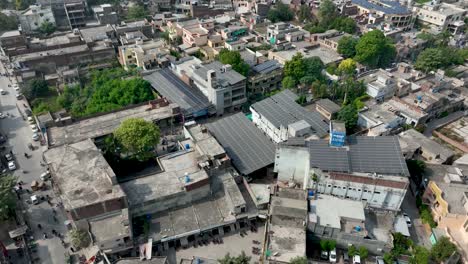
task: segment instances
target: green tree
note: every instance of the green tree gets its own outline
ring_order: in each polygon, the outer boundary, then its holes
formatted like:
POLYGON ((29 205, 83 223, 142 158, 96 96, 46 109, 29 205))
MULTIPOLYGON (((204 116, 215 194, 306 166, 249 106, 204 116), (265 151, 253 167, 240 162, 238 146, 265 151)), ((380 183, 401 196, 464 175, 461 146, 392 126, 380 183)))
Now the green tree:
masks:
POLYGON ((425 264, 430 263, 430 251, 427 249, 421 246, 417 246, 413 249, 413 253, 410 259, 409 263, 412 264, 425 264))
POLYGON ((248 64, 244 62, 239 52, 237 51, 230 51, 227 49, 222 49, 219 54, 219 59, 221 63, 231 65, 234 70, 244 76, 247 76, 250 68, 248 64))
POLYGON ((311 86, 312 93, 315 99, 324 98, 328 97, 328 86, 324 83, 318 80, 314 82, 313 82, 311 86))
POLYGON ((134 5, 128 9, 127 18, 127 19, 132 20, 140 19, 145 18, 149 15, 149 13, 143 6, 139 5, 134 5))
POLYGON ((56 29, 55 25, 50 22, 46 21, 44 21, 39 27, 39 32, 43 34, 48 35, 52 34, 56 29))
POLYGON ((348 248, 348 253, 350 257, 352 257, 356 255, 360 255, 359 254, 355 246, 354 245, 350 245, 348 248))
POLYGON ((305 76, 305 67, 304 63, 303 56, 301 53, 297 53, 297 54, 293 56, 291 60, 287 61, 284 66, 284 74, 287 78, 288 76, 292 78, 296 81, 296 82, 300 80, 301 78, 305 76))
POLYGON ((49 91, 48 83, 44 80, 35 79, 30 81, 27 85, 22 88, 22 93, 30 100, 35 98, 38 97, 46 95, 49 91))
POLYGON ((356 33, 358 27, 357 26, 356 22, 352 18, 348 17, 337 17, 333 22, 331 25, 331 28, 333 28, 339 31, 342 31, 347 33, 352 34, 356 33))
POLYGON ((13 187, 15 186, 17 179, 14 175, 1 175, 0 178, 0 220, 6 220, 14 216, 14 210, 16 206, 16 197, 14 196, 13 187))
POLYGON ((338 112, 338 114, 337 119, 344 122, 345 126, 348 131, 351 131, 357 126, 358 114, 357 110, 354 104, 349 104, 345 106, 338 112))
POLYGON ((316 57, 311 57, 309 58, 303 59, 303 64, 305 69, 304 73, 304 77, 308 77, 314 80, 314 81, 322 78, 322 71, 324 67, 324 65, 320 58, 316 57))
POLYGON ((137 118, 131 118, 122 122, 120 126, 114 131, 114 135, 117 141, 122 147, 123 151, 128 153, 134 155, 138 160, 143 161, 150 159, 153 155, 150 151, 159 143, 160 137, 160 132, 159 128, 154 123, 137 118))
POLYGON ((366 65, 374 68, 377 67, 386 67, 392 62, 396 55, 396 51, 395 47, 389 38, 385 37, 382 31, 378 30, 373 30, 363 35, 359 40, 356 46, 356 53, 355 60, 366 65))
POLYGON ((319 25, 317 25, 313 23, 309 23, 305 25, 304 28, 306 30, 310 33, 313 34, 318 33, 322 33, 326 31, 327 29, 326 27, 319 25))
POLYGON ((291 76, 287 76, 283 78, 282 83, 282 87, 285 89, 291 89, 295 88, 296 84, 296 81, 291 76))
POLYGON ((415 64, 415 68, 422 71, 426 73, 437 69, 443 67, 447 65, 447 59, 442 49, 434 48, 429 48, 421 52, 418 56, 415 64))
POLYGON ((340 62, 339 66, 338 67, 338 71, 340 74, 341 75, 350 75, 348 76, 354 75, 356 68, 356 63, 353 59, 349 58, 340 62))
POLYGON ((288 262, 291 264, 307 264, 308 262, 307 258, 305 257, 296 257, 292 259, 288 262))
POLYGON ((320 24, 321 25, 326 28, 330 27, 335 20, 338 15, 336 8, 332 1, 328 0, 324 0, 320 5, 318 13, 320 24))
POLYGON ((90 241, 88 233, 86 231, 78 229, 74 228, 76 229, 72 229, 69 233, 71 240, 72 245, 76 248, 83 248, 88 246, 90 241))
POLYGON ((5 31, 18 29, 18 22, 15 16, 8 16, 5 14, 0 12, 0 31, 5 31))
POLYGON ((330 251, 336 248, 336 241, 334 240, 321 240, 320 243, 321 249, 326 251, 330 251))
POLYGON ((337 52, 347 58, 353 58, 356 54, 356 46, 359 40, 359 39, 356 38, 352 36, 343 36, 338 42, 337 52))
POLYGON ((359 248, 359 255, 361 258, 362 259, 366 259, 368 256, 369 255, 368 252, 367 248, 363 246, 362 246, 360 247, 359 248))
POLYGON ((273 23, 284 21, 284 22, 293 20, 294 16, 294 14, 292 10, 285 4, 284 4, 280 1, 278 1, 273 8, 270 9, 267 15, 267 18, 273 23))
POLYGON ((440 263, 448 259, 451 255, 457 251, 457 247, 450 241, 448 237, 442 237, 437 240, 436 244, 432 247, 431 252, 431 258, 435 260, 436 262, 440 263))
POLYGON ((385 264, 393 264, 395 259, 393 255, 390 253, 388 252, 383 255, 383 259, 385 264))
POLYGON ((306 5, 301 5, 300 9, 298 11, 297 16, 299 20, 299 21, 304 22, 311 21, 313 18, 310 7, 306 5))
POLYGON ((230 254, 228 252, 222 259, 218 259, 218 262, 221 264, 249 264, 251 259, 251 257, 246 255, 244 251, 243 250, 239 256, 230 256, 230 254))

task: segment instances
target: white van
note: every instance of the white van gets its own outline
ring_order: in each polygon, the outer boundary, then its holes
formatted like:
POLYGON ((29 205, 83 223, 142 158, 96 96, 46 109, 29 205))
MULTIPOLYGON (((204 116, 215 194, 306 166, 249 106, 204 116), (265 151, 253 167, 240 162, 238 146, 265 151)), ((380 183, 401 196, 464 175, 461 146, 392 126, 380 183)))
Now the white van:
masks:
POLYGON ((47 170, 47 172, 45 172, 40 175, 40 179, 43 181, 45 181, 49 179, 50 178, 50 174, 47 170))
POLYGON ((38 204, 39 202, 38 197, 35 195, 34 195, 30 197, 32 204, 38 204))

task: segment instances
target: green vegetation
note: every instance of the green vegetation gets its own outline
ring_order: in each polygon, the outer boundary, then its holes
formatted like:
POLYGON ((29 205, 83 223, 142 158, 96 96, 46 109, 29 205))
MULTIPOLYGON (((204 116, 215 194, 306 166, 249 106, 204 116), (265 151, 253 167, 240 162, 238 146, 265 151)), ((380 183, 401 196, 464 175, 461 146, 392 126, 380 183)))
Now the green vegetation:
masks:
POLYGON ((392 62, 396 55, 396 50, 394 45, 389 38, 385 37, 382 31, 378 30, 373 30, 363 35, 359 40, 356 46, 356 55, 354 59, 359 62, 363 64, 373 68, 380 67, 386 67, 392 62))
POLYGON ((27 8, 31 5, 36 3, 36 1, 34 0, 15 0, 15 6, 16 10, 23 10, 27 8))
POLYGON ((284 21, 284 22, 293 20, 294 16, 294 14, 292 10, 285 4, 284 4, 280 1, 278 1, 273 8, 270 9, 268 13, 267 18, 273 23, 284 21))
POLYGON ((248 64, 244 62, 239 52, 237 51, 230 51, 227 49, 222 49, 219 54, 219 59, 221 63, 226 64, 230 64, 235 71, 243 75, 243 76, 247 76, 250 68, 248 64))
POLYGON ((0 31, 3 31, 14 30, 18 28, 18 22, 15 16, 7 16, 6 14, 2 13, 0 13, 0 31))
POLYGON ((311 12, 311 8, 307 5, 301 5, 301 6, 297 13, 298 20, 302 22, 307 22, 313 20, 314 18, 311 12))
POLYGON ((432 259, 438 263, 441 263, 447 260, 451 255, 457 251, 457 247, 447 238, 449 237, 441 237, 432 248, 430 254, 432 259))
POLYGON ((365 260, 368 256, 369 255, 368 250, 366 247, 362 246, 360 247, 359 248, 359 255, 361 258, 361 259, 365 260))
POLYGON ((356 70, 356 63, 353 59, 349 58, 340 62, 340 63, 337 69, 339 74, 341 75, 345 75, 350 76, 354 75, 356 70))
POLYGON ((322 250, 330 251, 336 248, 336 241, 334 240, 320 240, 320 246, 322 250))
POLYGON ((352 36, 344 36, 346 37, 342 37, 338 42, 337 52, 347 58, 353 58, 356 54, 356 46, 358 43, 359 39, 352 36))
POLYGON ((244 251, 242 251, 240 255, 235 257, 234 256, 230 256, 230 254, 228 253, 222 258, 217 260, 221 264, 249 264, 251 259, 251 257, 246 255, 244 251))
POLYGON ((61 109, 61 107, 56 101, 57 96, 57 92, 53 88, 49 87, 45 80, 32 80, 21 89, 21 91, 24 95, 29 100, 32 107, 33 113, 37 115, 48 112, 48 111, 53 112, 57 111, 61 109))
POLYGON ((415 68, 422 71, 426 73, 439 69, 443 69, 453 65, 458 65, 463 64, 466 59, 468 59, 468 49, 459 49, 448 47, 438 47, 434 48, 430 48, 426 49, 419 54, 415 63, 415 68))
POLYGON ((49 91, 48 83, 44 80, 33 79, 35 80, 32 80, 26 85, 21 89, 21 91, 25 97, 29 100, 31 100, 38 97, 47 95, 49 91))
POLYGON ((319 20, 319 24, 324 27, 330 27, 338 16, 338 13, 334 4, 331 0, 324 0, 320 5, 318 13, 319 20))
POLYGON ((437 224, 434 220, 431 212, 429 208, 426 204, 422 204, 418 207, 419 211, 419 212, 422 222, 428 224, 431 228, 435 228, 437 225, 437 224))
POLYGON ((0 220, 5 220, 9 219, 14 216, 14 210, 16 206, 16 197, 14 196, 13 187, 15 186, 17 179, 14 175, 1 175, 0 180, 0 220))
POLYGON ((355 33, 357 31, 357 27, 356 23, 353 18, 347 17, 337 17, 333 22, 331 25, 332 28, 337 30, 351 34, 355 33))
POLYGON ((76 248, 83 248, 88 246, 90 241, 88 233, 86 231, 78 229, 74 228, 76 229, 72 229, 69 233, 71 240, 72 245, 76 248))
POLYGON ((88 116, 96 113, 112 111, 128 105, 140 103, 154 99, 154 97, 151 86, 147 81, 137 77, 129 79, 123 79, 136 75, 133 71, 127 72, 120 68, 114 68, 101 71, 96 71, 92 73, 90 79, 84 89, 78 86, 66 87, 57 100, 60 106, 67 110, 75 117, 79 117, 88 116))
POLYGON ((307 257, 296 257, 292 259, 288 262, 291 264, 307 264, 308 262, 307 257))
POLYGON ((337 119, 344 122, 345 126, 348 131, 352 131, 357 125, 358 117, 358 111, 355 105, 353 104, 349 104, 345 106, 338 112, 338 114, 337 119))
POLYGON ((134 5, 136 6, 133 6, 128 9, 127 18, 129 20, 134 20, 146 18, 149 14, 149 12, 143 6, 139 5, 134 5))
POLYGON ((287 88, 290 89, 296 87, 296 85, 301 84, 309 86, 313 84, 315 81, 324 79, 321 72, 324 67, 323 63, 321 61, 318 57, 305 58, 304 59, 302 53, 298 53, 293 56, 291 60, 286 62, 284 67, 284 71, 283 88, 287 88))
POLYGON ((359 254, 359 253, 355 246, 354 245, 350 245, 348 248, 348 254, 351 258, 352 257, 359 254))
POLYGON ((119 127, 115 130, 113 134, 118 145, 121 146, 121 150, 126 154, 129 154, 135 158, 140 161, 145 161, 153 157, 155 155, 151 152, 159 142, 160 138, 160 132, 159 128, 153 123, 149 121, 143 120, 145 119, 131 118, 123 121, 119 127))
POLYGON ((312 21, 303 27, 303 28, 311 33, 322 33, 329 29, 334 29, 348 33, 352 34, 357 31, 357 26, 355 22, 352 18, 347 17, 343 17, 338 14, 336 7, 331 0, 326 0, 321 3, 318 14, 318 21, 311 19, 308 21, 312 21))
POLYGON ((260 46, 254 47, 249 47, 250 50, 255 51, 265 50, 269 50, 271 49, 271 45, 267 44, 261 44, 260 46))
POLYGON ((407 160, 406 162, 410 175, 415 183, 419 186, 421 184, 426 167, 426 165, 424 161, 419 160, 415 160, 409 159, 411 160, 407 160))
POLYGON ((53 33, 56 29, 55 25, 47 21, 45 21, 40 25, 39 30, 39 32, 45 35, 49 35, 53 33))

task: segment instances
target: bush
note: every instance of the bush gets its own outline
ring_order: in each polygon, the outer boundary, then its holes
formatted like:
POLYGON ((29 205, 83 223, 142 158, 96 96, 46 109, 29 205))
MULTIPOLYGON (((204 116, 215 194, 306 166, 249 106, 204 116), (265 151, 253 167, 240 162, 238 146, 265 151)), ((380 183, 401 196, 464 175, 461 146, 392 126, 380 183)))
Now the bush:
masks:
POLYGON ((83 248, 88 246, 90 241, 89 240, 89 236, 86 231, 85 231, 78 229, 75 228, 70 231, 71 242, 74 247, 77 248, 83 248))
POLYGON ((419 207, 420 215, 422 222, 428 224, 431 228, 435 228, 437 225, 437 223, 435 222, 428 206, 424 204, 423 204, 419 207))

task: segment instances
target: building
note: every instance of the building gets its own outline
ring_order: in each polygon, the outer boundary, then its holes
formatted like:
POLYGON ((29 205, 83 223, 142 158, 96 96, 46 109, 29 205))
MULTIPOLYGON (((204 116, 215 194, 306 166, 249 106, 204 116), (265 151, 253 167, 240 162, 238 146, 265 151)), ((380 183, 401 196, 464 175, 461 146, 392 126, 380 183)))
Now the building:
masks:
POLYGON ((321 46, 337 51, 338 46, 338 42, 344 37, 351 37, 352 35, 345 33, 344 34, 338 33, 338 35, 333 35, 330 37, 324 37, 318 38, 318 42, 321 46))
POLYGON ((363 136, 347 137, 344 147, 331 146, 328 140, 317 140, 291 139, 278 145, 276 155, 274 171, 278 174, 278 181, 288 184, 295 183, 316 191, 320 194, 329 194, 344 199, 360 201, 367 207, 391 211, 398 211, 405 196, 409 183, 408 177, 409 173, 399 145, 398 138, 393 136, 369 137, 363 136))
POLYGON ((467 13, 467 10, 461 7, 449 3, 445 3, 439 0, 434 0, 436 1, 431 1, 424 4, 420 7, 414 7, 414 11, 417 16, 418 21, 430 26, 435 33, 439 33, 445 30, 447 30, 454 34, 459 34, 462 30, 464 25, 465 25, 463 21, 467 13))
POLYGON ((167 49, 163 40, 154 40, 144 41, 139 39, 133 44, 127 45, 123 45, 118 47, 119 57, 119 61, 122 66, 127 70, 131 67, 137 67, 145 70, 149 70, 170 64, 166 56, 170 54, 168 47, 167 49))
POLYGON ((119 18, 117 13, 114 9, 114 7, 110 4, 103 4, 101 5, 92 7, 93 12, 95 17, 101 25, 105 25, 109 24, 114 25, 119 23, 119 18))
POLYGON ((317 45, 307 49, 291 49, 279 51, 269 51, 268 55, 268 59, 273 60, 277 60, 280 64, 284 65, 288 61, 292 59, 292 57, 298 53, 302 54, 304 58, 318 57, 326 65, 334 63, 339 63, 343 58, 337 52, 330 49, 321 47, 317 45))
POLYGON ((358 114, 358 125, 364 128, 368 129, 367 136, 378 136, 396 134, 405 122, 405 118, 399 114, 399 110, 395 108, 389 102, 384 102, 384 103, 372 105, 362 110, 358 114))
POLYGON ((438 225, 438 230, 442 231, 442 235, 450 238, 453 243, 457 246, 459 252, 464 260, 468 259, 468 184, 467 180, 468 176, 468 167, 464 166, 428 165, 425 174, 429 181, 422 197, 422 201, 429 206, 433 216, 438 225))
POLYGON ((297 27, 293 25, 283 22, 278 22, 267 27, 267 32, 265 40, 269 43, 273 45, 279 45, 283 42, 295 42, 299 41, 304 40, 305 33, 297 27))
POLYGON ((409 159, 410 158, 423 158, 427 163, 440 164, 445 164, 450 162, 452 157, 456 154, 452 150, 438 143, 415 130, 414 129, 410 129, 399 134, 400 144, 403 152, 408 154, 405 156, 409 159))
POLYGON ((68 21, 70 29, 80 28, 86 26, 86 12, 87 6, 86 1, 75 1, 77 2, 65 3, 64 5, 65 11, 68 21))
POLYGON ((254 104, 250 108, 252 115, 252 120, 254 124, 276 143, 284 141, 291 137, 311 137, 320 138, 328 135, 328 124, 324 122, 321 115, 317 112, 310 112, 296 103, 298 96, 289 90, 285 90, 281 92, 254 104))
POLYGON ((22 33, 22 32, 18 30, 13 30, 15 31, 7 31, 1 34, 0 37, 0 50, 3 56, 9 56, 10 52, 10 51, 26 49, 27 47, 27 43, 26 38, 22 33))
POLYGON ((30 7, 23 11, 18 15, 19 22, 21 26, 21 30, 26 33, 33 33, 34 31, 38 31, 40 27, 44 22, 48 22, 55 26, 55 20, 54 15, 51 8, 49 7, 38 5, 31 5, 30 7))
POLYGON ((50 149, 44 152, 44 159, 47 164, 52 176, 54 189, 58 192, 68 219, 78 228, 91 232, 95 244, 102 250, 108 253, 113 253, 128 249, 133 247, 132 232, 129 215, 127 197, 118 183, 116 176, 109 165, 91 139, 87 139, 76 143, 63 145, 59 147, 50 149))
POLYGON ((333 102, 329 99, 325 98, 326 99, 321 99, 319 100, 315 103, 316 107, 316 111, 318 112, 328 120, 332 120, 339 111, 341 107, 333 102))
POLYGON ((178 61, 172 62, 171 66, 174 72, 177 75, 188 84, 200 90, 216 108, 216 113, 219 115, 232 111, 239 110, 243 104, 247 101, 246 92, 246 78, 232 69, 231 65, 224 65, 218 61, 214 61, 209 63, 203 63, 199 60, 193 57, 188 57, 178 61))
POLYGON ((374 24, 381 21, 386 24, 394 28, 410 29, 412 26, 412 15, 411 10, 409 10, 398 1, 378 0, 351 0, 352 5, 357 6, 358 12, 358 16, 368 17, 368 24, 374 24))
POLYGON ((397 82, 393 75, 384 70, 380 69, 377 71, 360 77, 359 80, 362 80, 366 84, 367 88, 366 93, 371 97, 378 101, 383 101, 392 97, 393 97, 396 91, 396 86, 397 82))
POLYGON ((264 95, 274 90, 281 88, 281 84, 283 77, 283 68, 281 64, 274 60, 268 60, 268 61, 258 64, 251 68, 253 73, 249 75, 248 80, 248 90, 247 92, 249 96, 259 94, 264 95))
POLYGON ((182 39, 184 44, 188 47, 200 47, 206 45, 208 40, 209 30, 206 29, 201 26, 203 25, 197 24, 193 24, 195 25, 191 25, 183 27, 183 32, 182 39))

